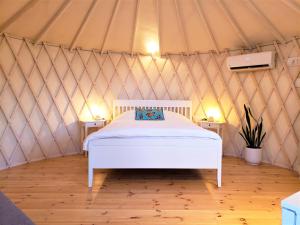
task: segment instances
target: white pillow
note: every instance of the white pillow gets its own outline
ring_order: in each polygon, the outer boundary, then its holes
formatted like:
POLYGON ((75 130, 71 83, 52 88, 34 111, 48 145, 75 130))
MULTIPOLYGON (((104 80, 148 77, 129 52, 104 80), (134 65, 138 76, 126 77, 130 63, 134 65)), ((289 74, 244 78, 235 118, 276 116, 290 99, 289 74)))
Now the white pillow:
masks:
POLYGON ((170 111, 164 110, 164 115, 166 120, 171 121, 185 120, 189 121, 189 119, 182 115, 178 113, 170 111))
POLYGON ((116 119, 120 121, 130 120, 134 120, 135 116, 135 110, 129 110, 127 111, 123 113, 122 113, 115 118, 116 119))

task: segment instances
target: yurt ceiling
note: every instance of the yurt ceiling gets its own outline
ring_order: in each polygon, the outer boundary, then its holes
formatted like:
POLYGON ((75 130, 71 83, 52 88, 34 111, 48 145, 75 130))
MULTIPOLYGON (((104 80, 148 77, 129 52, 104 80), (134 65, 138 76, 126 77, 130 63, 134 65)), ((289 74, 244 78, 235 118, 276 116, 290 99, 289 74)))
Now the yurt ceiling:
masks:
POLYGON ((38 43, 44 42, 66 46, 70 48, 97 49, 102 52, 111 51, 135 53, 146 53, 158 51, 162 54, 167 53, 181 53, 206 52, 212 50, 219 52, 225 49, 253 48, 258 44, 266 44, 275 40, 284 43, 296 36, 300 36, 300 0, 294 0, 13 0, 0 0, 0 31, 17 36, 28 38, 38 43))

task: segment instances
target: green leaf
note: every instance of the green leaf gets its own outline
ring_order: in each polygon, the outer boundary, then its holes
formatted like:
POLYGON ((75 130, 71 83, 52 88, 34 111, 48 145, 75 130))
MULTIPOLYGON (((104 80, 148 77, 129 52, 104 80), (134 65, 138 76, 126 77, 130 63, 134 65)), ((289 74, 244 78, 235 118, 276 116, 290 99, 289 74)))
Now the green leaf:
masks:
POLYGON ((249 143, 245 136, 240 132, 239 133, 241 136, 245 141, 247 146, 249 145, 249 143))
POLYGON ((257 123, 257 121, 253 115, 251 110, 249 106, 249 113, 253 120, 257 123))
POLYGON ((244 105, 245 113, 247 124, 247 125, 251 131, 251 121, 249 115, 249 110, 246 105, 244 105))
POLYGON ((255 119, 255 118, 252 113, 251 109, 244 104, 244 106, 246 122, 245 126, 242 126, 242 132, 239 132, 239 133, 245 141, 247 146, 249 147, 258 148, 260 147, 262 142, 266 135, 266 132, 263 133, 263 119, 261 116, 259 119, 255 119), (252 118, 255 122, 255 125, 253 129, 252 127, 251 120, 252 118))
POLYGON ((262 142, 266 135, 266 131, 261 138, 258 144, 258 147, 260 147, 262 142))

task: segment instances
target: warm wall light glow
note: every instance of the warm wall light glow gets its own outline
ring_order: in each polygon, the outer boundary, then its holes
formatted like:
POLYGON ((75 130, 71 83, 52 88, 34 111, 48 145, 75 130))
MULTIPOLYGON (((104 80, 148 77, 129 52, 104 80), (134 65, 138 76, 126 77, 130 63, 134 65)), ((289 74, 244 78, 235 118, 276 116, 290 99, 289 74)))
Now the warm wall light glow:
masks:
POLYGON ((159 52, 159 46, 157 42, 155 41, 149 41, 146 45, 147 52, 151 54, 154 54, 159 52))
POLYGON ((107 119, 108 117, 108 113, 103 106, 93 103, 94 104, 90 104, 89 107, 85 106, 81 114, 80 119, 83 121, 97 120, 102 119, 107 119))
POLYGON ((103 119, 105 115, 104 109, 98 105, 96 104, 91 104, 91 107, 90 107, 94 118, 92 119, 103 119))
POLYGON ((88 121, 93 120, 92 116, 87 106, 85 104, 85 106, 82 111, 80 115, 80 120, 83 121, 88 121))
POLYGON ((209 108, 206 113, 206 114, 208 118, 208 119, 213 118, 213 120, 219 122, 222 118, 222 116, 220 110, 217 108, 209 108))

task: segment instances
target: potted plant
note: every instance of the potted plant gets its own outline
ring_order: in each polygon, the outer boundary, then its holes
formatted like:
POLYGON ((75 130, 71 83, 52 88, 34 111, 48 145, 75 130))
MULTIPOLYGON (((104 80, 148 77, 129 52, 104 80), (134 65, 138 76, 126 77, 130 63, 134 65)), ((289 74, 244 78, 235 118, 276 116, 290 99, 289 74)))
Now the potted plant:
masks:
POLYGON ((254 117, 252 113, 250 108, 245 105, 244 106, 245 113, 246 119, 246 126, 242 126, 242 132, 239 132, 243 139, 245 140, 246 144, 245 155, 245 159, 249 164, 256 165, 260 164, 262 160, 262 150, 261 145, 264 138, 265 138, 266 132, 263 132, 263 119, 261 116, 257 121, 254 117), (252 122, 255 122, 253 123, 254 127, 252 127, 252 122))

